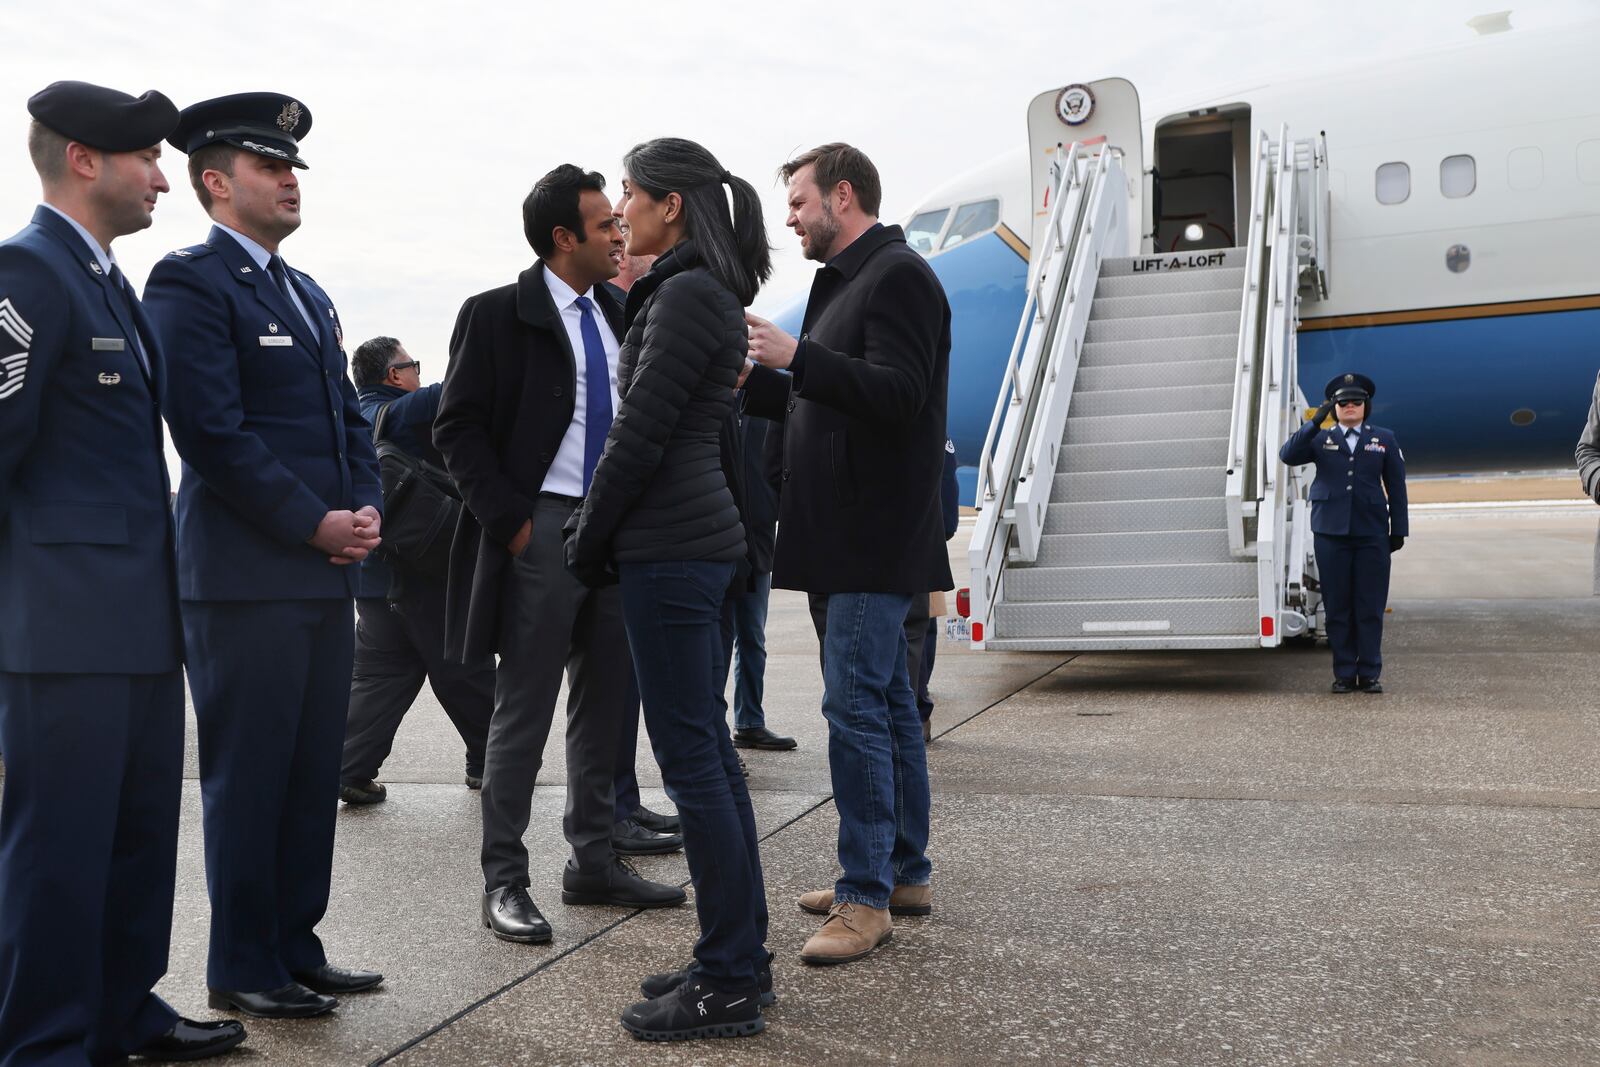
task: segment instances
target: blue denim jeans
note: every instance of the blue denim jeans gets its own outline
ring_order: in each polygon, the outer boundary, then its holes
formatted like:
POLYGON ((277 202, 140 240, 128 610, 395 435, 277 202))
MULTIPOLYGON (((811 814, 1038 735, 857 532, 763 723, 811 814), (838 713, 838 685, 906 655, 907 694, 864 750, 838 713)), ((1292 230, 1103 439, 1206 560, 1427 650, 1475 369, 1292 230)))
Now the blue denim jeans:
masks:
POLYGON ((771 577, 769 573, 756 576, 754 589, 739 597, 731 598, 735 634, 733 666, 735 677, 734 708, 734 724, 736 729, 754 729, 764 727, 765 719, 763 706, 764 672, 766 663, 765 632, 771 587, 771 577))
POLYGON ((722 600, 733 573, 733 564, 702 561, 622 563, 619 568, 624 617, 643 706, 644 720, 667 792, 680 817, 701 932, 694 951, 696 969, 714 987, 732 992, 755 987, 759 968, 765 965, 768 918, 753 809, 725 718, 715 699, 715 679, 727 677, 720 631, 722 600))
POLYGON ((910 594, 844 593, 827 597, 827 625, 823 648, 824 692, 822 710, 829 724, 829 760, 836 807, 840 817, 838 856, 844 873, 835 885, 835 900, 884 909, 895 885, 923 885, 930 881, 931 865, 925 854, 929 832, 930 788, 920 718, 907 669, 907 647, 902 627, 912 600, 910 594))

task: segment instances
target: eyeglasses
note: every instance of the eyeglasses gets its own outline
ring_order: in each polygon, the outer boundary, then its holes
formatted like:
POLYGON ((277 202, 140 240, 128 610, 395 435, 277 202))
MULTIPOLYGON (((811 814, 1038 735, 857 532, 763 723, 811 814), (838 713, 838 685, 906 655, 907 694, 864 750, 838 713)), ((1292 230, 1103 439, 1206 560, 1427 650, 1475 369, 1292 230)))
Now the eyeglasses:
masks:
POLYGON ((389 367, 389 370, 396 371, 402 371, 414 368, 420 373, 421 362, 417 359, 412 361, 393 364, 389 367))
POLYGON ((1359 399, 1341 399, 1336 402, 1338 406, 1358 406, 1364 404, 1366 401, 1359 399))

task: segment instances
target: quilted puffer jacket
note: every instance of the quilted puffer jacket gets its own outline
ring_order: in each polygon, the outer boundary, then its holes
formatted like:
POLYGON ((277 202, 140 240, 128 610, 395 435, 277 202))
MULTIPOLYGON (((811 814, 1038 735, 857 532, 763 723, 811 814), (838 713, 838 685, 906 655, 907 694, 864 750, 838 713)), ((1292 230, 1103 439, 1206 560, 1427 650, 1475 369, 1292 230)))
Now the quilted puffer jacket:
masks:
POLYGON ((580 564, 675 560, 732 561, 745 557, 745 534, 721 464, 718 432, 732 409, 735 385, 747 352, 747 334, 741 302, 705 268, 691 242, 684 241, 657 260, 630 290, 618 366, 620 405, 595 472, 575 534, 572 558, 580 564))

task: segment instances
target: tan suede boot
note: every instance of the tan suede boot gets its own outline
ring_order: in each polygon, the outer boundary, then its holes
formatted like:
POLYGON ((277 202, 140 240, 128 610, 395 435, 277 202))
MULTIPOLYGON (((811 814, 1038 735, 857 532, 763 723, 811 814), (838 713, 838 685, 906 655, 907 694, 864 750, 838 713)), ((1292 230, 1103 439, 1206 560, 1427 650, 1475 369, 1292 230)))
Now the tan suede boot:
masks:
MULTIPOLYGON (((926 916, 932 912, 931 887, 927 885, 903 885, 894 887, 890 897, 888 911, 895 916, 926 916)), ((828 889, 805 893, 798 899, 799 907, 806 912, 825 916, 833 906, 834 890, 828 889)))
POLYGON ((808 964, 823 965, 846 963, 862 958, 893 937, 893 928, 888 909, 876 909, 849 902, 840 902, 833 906, 821 928, 807 941, 800 954, 801 961, 808 964))

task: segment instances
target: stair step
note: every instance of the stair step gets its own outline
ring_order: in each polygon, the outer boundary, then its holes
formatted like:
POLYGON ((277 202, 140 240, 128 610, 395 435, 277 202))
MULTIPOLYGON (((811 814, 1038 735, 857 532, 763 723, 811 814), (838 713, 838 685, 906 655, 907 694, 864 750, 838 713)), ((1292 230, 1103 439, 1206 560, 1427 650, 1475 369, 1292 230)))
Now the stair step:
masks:
POLYGON ((1193 498, 1096 501, 1052 503, 1048 506, 1044 526, 1044 533, 1072 534, 1182 530, 1224 529, 1227 521, 1225 502, 1221 496, 1193 498))
POLYGON ((1244 597, 1179 599, 1127 602, 1116 600, 1061 602, 998 603, 993 628, 995 636, 1017 638, 1102 638, 1126 635, 1134 636, 1255 634, 1259 632, 1258 601, 1255 595, 1244 597))
POLYGON ((1080 370, 1087 367, 1124 366, 1152 363, 1206 361, 1221 359, 1237 360, 1238 339, 1236 318, 1224 333, 1176 338, 1161 338, 1092 342, 1084 344, 1080 356, 1080 370))
POLYGON ((1225 488, 1225 471, 1220 465, 1155 469, 1069 472, 1056 474, 1052 485, 1051 500, 1056 503, 1123 500, 1142 500, 1220 496, 1225 488))
POLYGON ((1060 566, 1107 566, 1207 562, 1232 562, 1226 530, 1164 530, 1133 533, 1059 534, 1046 533, 1041 539, 1037 560, 1030 564, 1008 564, 1007 574, 1019 574, 1029 569, 1060 566))
POLYGON ((1199 385, 1226 385, 1231 393, 1237 364, 1235 357, 1207 360, 1191 360, 1172 362, 1080 367, 1075 378, 1075 398, 1099 391, 1199 385))
POLYGON ((1052 651, 1109 652, 1127 651, 1244 649, 1260 647, 1260 638, 1254 634, 1147 636, 1136 635, 1096 638, 1085 637, 1067 638, 1008 638, 988 636, 985 643, 986 648, 999 651, 1037 652, 1052 651))
POLYGON ((1237 338, 1239 311, 1233 310, 1198 313, 1186 315, 1161 315, 1099 320, 1091 319, 1085 333, 1086 343, 1179 338, 1184 339, 1208 335, 1231 334, 1237 338))
POLYGON ((1238 313, 1242 302, 1242 294, 1240 290, 1226 289, 1120 296, 1096 296, 1091 311, 1091 321, 1127 318, 1179 315, 1189 315, 1227 311, 1238 313))
POLYGON ((1230 384, 1151 387, 1083 392, 1073 395, 1069 408, 1070 415, 1088 417, 1161 413, 1179 415, 1191 412, 1231 408, 1234 386, 1230 384))
POLYGON ((1161 293, 1194 292, 1212 290, 1232 290, 1242 295, 1244 280, 1244 267, 1171 272, 1147 273, 1109 277, 1102 272, 1097 283, 1095 298, 1134 296, 1161 293))
POLYGON ((1225 470, 1227 459, 1227 440, 1225 424, 1222 432, 1215 437, 1155 439, 1080 443, 1064 442, 1060 450, 1057 465, 1058 472, 1101 472, 1162 469, 1183 462, 1225 470))
POLYGON ((1100 277, 1145 276, 1160 276, 1232 268, 1245 267, 1246 249, 1235 247, 1226 249, 1215 249, 1200 251, 1170 252, 1130 257, 1107 258, 1101 262, 1100 277))
POLYGON ((1132 600, 1160 600, 1255 596, 1257 589, 1257 564, 1249 560, 1237 562, 1212 562, 1154 565, 1150 564, 1084 567, 1037 567, 1007 572, 1004 590, 1006 604, 1045 601, 1132 600))
POLYGON ((1062 440, 1062 445, 1183 440, 1210 437, 1224 437, 1228 435, 1231 412, 1228 408, 1182 414, 1142 414, 1081 417, 1070 415, 1070 407, 1062 440))

